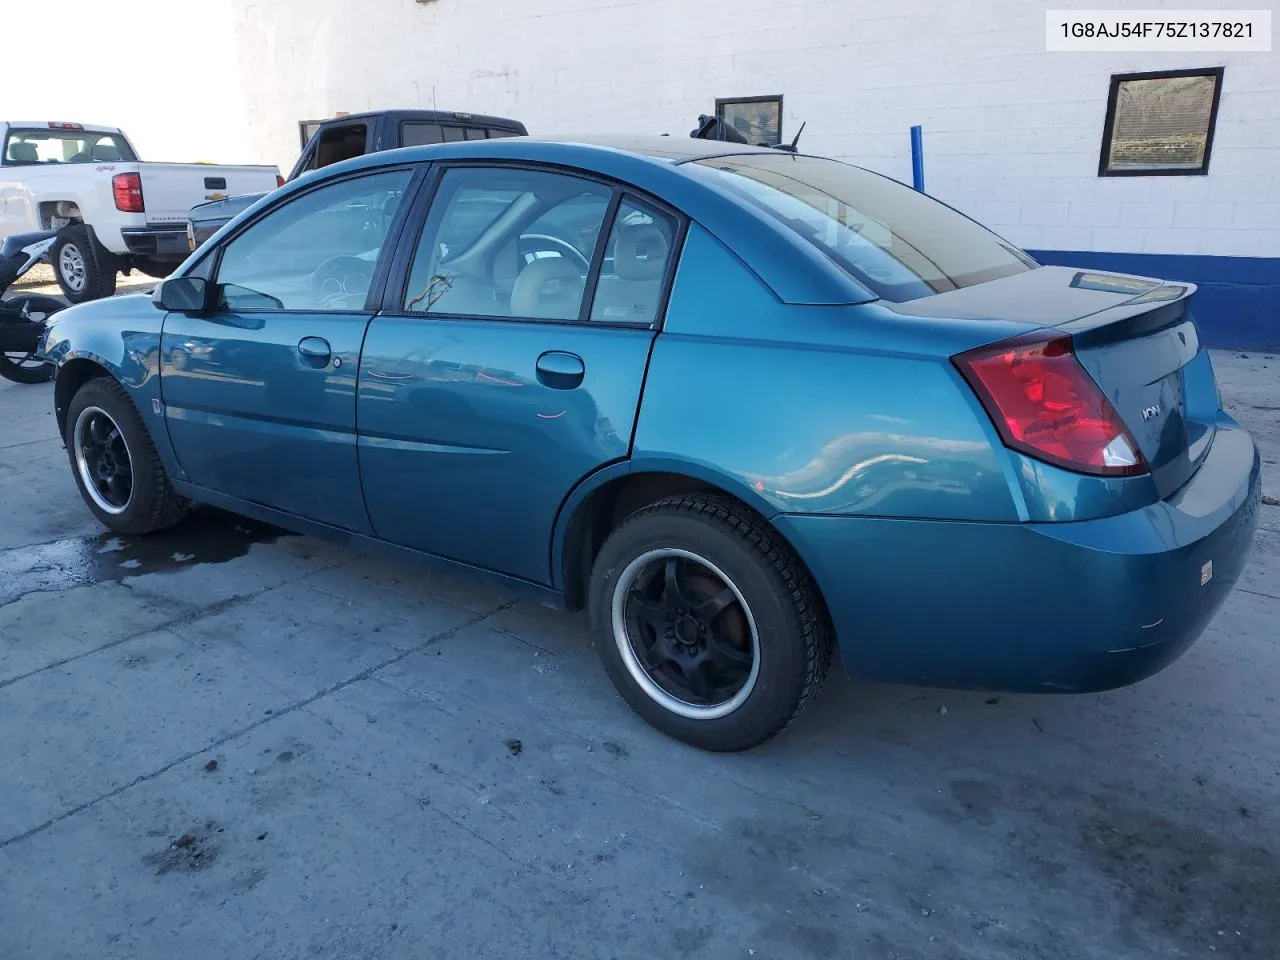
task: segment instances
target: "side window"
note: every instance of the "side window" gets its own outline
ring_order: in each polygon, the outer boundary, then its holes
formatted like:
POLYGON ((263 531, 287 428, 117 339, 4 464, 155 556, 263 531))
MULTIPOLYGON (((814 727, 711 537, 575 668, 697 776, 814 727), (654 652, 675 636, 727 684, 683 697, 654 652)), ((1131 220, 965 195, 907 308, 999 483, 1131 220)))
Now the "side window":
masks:
POLYGON ((406 147, 441 143, 443 138, 441 127, 438 123, 432 123, 413 121, 407 121, 401 124, 401 145, 406 147))
POLYGON ((411 271, 404 307, 407 312, 570 321, 580 319, 588 276, 612 193, 611 188, 572 176, 517 169, 456 168, 446 172, 431 207, 411 271))
POLYGON ((653 324, 658 319, 664 284, 675 246, 676 224, 673 217, 627 198, 619 206, 610 234, 590 316, 593 322, 653 324))
POLYGON ((363 310, 377 259, 411 178, 409 170, 397 170, 344 180, 309 192, 266 215, 225 246, 218 269, 219 309, 234 311, 299 310, 342 312, 363 310))

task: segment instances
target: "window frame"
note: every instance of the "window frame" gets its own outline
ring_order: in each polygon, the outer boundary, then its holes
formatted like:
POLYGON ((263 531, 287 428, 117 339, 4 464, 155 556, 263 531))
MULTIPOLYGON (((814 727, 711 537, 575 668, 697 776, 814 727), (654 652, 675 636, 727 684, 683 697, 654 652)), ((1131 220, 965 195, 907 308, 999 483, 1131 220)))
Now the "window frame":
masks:
POLYGON ((782 94, 776 95, 760 95, 756 96, 716 98, 715 103, 715 117, 722 122, 727 122, 724 117, 724 106, 776 102, 778 106, 778 144, 784 143, 784 99, 782 94))
POLYGON ((1098 177, 1167 176, 1203 176, 1208 175, 1218 116, 1225 66, 1205 68, 1194 68, 1115 74, 1111 76, 1099 161, 1098 177), (1109 162, 1113 139, 1119 90, 1122 83, 1133 81, 1184 78, 1190 77, 1213 77, 1215 82, 1209 119, 1203 160, 1199 168, 1131 169, 1110 169, 1109 162))
MULTIPOLYGON (((273 316, 326 314, 331 315, 372 315, 378 311, 395 257, 399 251, 405 226, 409 220, 414 205, 419 202, 424 184, 429 174, 429 164, 400 163, 395 165, 355 171, 313 183, 275 202, 241 225, 224 239, 208 256, 200 259, 182 276, 194 276, 207 265, 207 279, 211 287, 210 302, 215 304, 224 252, 230 245, 263 220, 292 203, 324 189, 351 181, 384 174, 404 171, 410 174, 402 201, 378 255, 363 308, 337 311, 319 311, 312 309, 282 309, 243 311, 247 313, 263 313, 273 316)), ((233 312, 212 307, 205 316, 214 316, 233 312)))
POLYGON ((475 321, 587 327, 662 330, 689 226, 689 218, 670 204, 645 192, 592 171, 557 164, 485 158, 434 162, 413 203, 412 217, 403 224, 378 310, 381 316, 411 321, 475 321), (611 193, 584 286, 584 298, 577 318, 571 320, 529 317, 407 311, 404 306, 413 265, 428 220, 446 174, 451 170, 469 168, 487 170, 509 169, 568 176, 605 186, 611 193), (626 198, 672 216, 676 226, 655 319, 649 322, 591 320, 590 315, 611 232, 620 206, 626 198))
POLYGON ((302 120, 298 121, 299 132, 301 143, 301 149, 305 151, 307 146, 328 120, 302 120), (310 136, 306 136, 306 130, 308 126, 314 126, 315 129, 310 136))

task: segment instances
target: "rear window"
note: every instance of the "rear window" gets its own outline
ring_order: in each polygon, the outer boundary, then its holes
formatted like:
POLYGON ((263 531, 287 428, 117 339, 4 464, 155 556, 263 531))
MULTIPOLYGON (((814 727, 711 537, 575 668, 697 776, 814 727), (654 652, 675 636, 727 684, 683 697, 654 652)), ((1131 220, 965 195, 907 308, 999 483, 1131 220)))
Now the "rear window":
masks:
POLYGON ((32 130, 17 129, 10 132, 5 145, 4 160, 5 164, 38 164, 132 162, 138 158, 121 135, 78 131, 36 129, 32 130))
POLYGON ((810 241, 878 296, 896 302, 908 301, 1034 269, 1037 263, 989 230, 943 204, 896 181, 844 163, 782 152, 711 158, 696 162, 714 171, 720 184, 810 241))
POLYGON ((512 131, 500 128, 448 125, 442 128, 442 124, 416 121, 407 121, 401 124, 401 145, 406 147, 458 141, 463 139, 472 140, 513 137, 519 135, 512 131))

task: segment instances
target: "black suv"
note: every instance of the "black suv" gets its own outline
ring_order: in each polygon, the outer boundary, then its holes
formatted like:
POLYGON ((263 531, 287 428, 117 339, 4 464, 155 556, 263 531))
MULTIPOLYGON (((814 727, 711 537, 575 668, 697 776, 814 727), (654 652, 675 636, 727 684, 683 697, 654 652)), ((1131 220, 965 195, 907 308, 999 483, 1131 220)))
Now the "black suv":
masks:
MULTIPOLYGON (((288 180, 292 180, 306 172, 369 153, 404 147, 447 142, 528 135, 525 126, 514 119, 466 113, 413 110, 391 110, 341 116, 316 124, 288 180)), ((187 230, 189 247, 193 251, 230 220, 265 194, 249 194, 206 203, 191 208, 187 230)))

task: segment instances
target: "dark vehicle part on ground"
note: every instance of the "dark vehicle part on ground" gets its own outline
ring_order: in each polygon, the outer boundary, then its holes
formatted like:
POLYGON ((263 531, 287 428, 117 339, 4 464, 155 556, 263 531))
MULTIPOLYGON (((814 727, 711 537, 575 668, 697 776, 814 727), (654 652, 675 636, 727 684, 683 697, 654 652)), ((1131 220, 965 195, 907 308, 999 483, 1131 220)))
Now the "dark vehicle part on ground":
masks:
MULTIPOLYGON (((46 317, 64 308, 65 304, 56 298, 39 295, 23 295, 0 301, 0 375, 15 382, 27 384, 46 382, 52 378, 56 368, 39 356, 39 347, 46 317)), ((38 263, 46 260, 58 236, 56 231, 12 235, 0 243, 0 294, 38 263)))
MULTIPOLYGON (((416 110, 390 110, 334 117, 317 126, 285 183, 302 175, 338 162, 366 154, 404 147, 446 142, 489 139, 527 135, 526 125, 514 119, 469 113, 416 110)), ((236 196, 196 206, 190 212, 187 230, 188 249, 194 251, 231 219, 266 194, 259 193, 236 196)))

